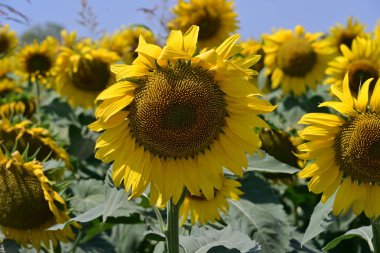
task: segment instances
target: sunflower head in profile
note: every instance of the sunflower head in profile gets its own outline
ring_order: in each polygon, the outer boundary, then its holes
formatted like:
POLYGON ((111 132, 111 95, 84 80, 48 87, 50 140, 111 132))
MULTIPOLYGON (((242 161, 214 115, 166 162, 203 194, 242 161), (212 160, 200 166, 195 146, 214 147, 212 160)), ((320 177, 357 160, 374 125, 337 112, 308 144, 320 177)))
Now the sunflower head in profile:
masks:
POLYGON ((68 225, 64 230, 50 231, 46 229, 56 224, 60 224, 66 222, 69 218, 65 202, 62 198, 53 188, 44 174, 43 169, 43 164, 36 160, 28 161, 17 151, 10 155, 6 155, 0 150, 0 228, 6 238, 14 240, 24 247, 31 245, 39 251, 42 245, 50 249, 51 243, 55 246, 60 242, 67 242, 74 237, 74 233, 68 225))
POLYGON ((44 128, 32 125, 31 121, 27 120, 23 120, 18 123, 14 123, 4 117, 0 121, 0 142, 5 149, 6 150, 14 150, 15 148, 22 153, 27 152, 27 157, 33 157, 40 161, 43 161, 49 159, 63 160, 68 168, 72 168, 69 155, 64 149, 60 147, 50 134, 49 130, 44 128))
POLYGON ((51 78, 54 74, 54 68, 56 59, 56 55, 58 51, 58 41, 54 38, 49 36, 45 40, 40 43, 36 41, 29 45, 24 46, 20 51, 17 56, 19 71, 25 80, 30 79, 33 83, 37 80, 41 83, 45 85, 49 88, 51 87, 51 78))
POLYGON ((326 38, 329 42, 336 50, 337 52, 342 53, 341 48, 340 50, 341 45, 345 45, 349 48, 351 48, 353 40, 358 37, 368 37, 368 35, 365 31, 365 25, 361 23, 357 20, 350 16, 347 20, 346 26, 345 26, 341 24, 337 24, 330 29, 330 33, 328 37, 326 38))
POLYGON ((13 80, 6 78, 0 79, 0 119, 4 117, 9 118, 18 115, 22 115, 28 118, 34 114, 36 110, 36 105, 33 97, 26 93, 23 93, 21 87, 15 84, 13 80))
POLYGON ((268 153, 269 155, 273 156, 278 160, 284 163, 291 165, 291 166, 300 168, 304 164, 300 160, 295 154, 297 151, 296 145, 301 143, 300 142, 299 138, 292 136, 288 133, 280 129, 263 129, 259 134, 260 140, 261 138, 262 144, 261 149, 268 153))
POLYGON ((15 31, 9 31, 9 25, 5 25, 0 27, 0 56, 8 55, 17 47, 18 43, 18 39, 15 31))
POLYGON ((217 46, 238 29, 237 13, 234 10, 233 2, 228 0, 190 0, 187 2, 183 0, 179 0, 177 5, 172 10, 175 16, 173 20, 168 23, 169 29, 175 29, 184 32, 189 29, 192 25, 198 25, 200 30, 198 37, 198 43, 201 48, 208 47, 215 47, 217 46))
POLYGON ((114 161, 112 177, 116 185, 120 185, 123 180, 126 191, 131 191, 131 197, 139 197, 150 184, 150 203, 165 203, 172 197, 175 204, 179 199, 185 186, 192 195, 204 194, 205 198, 210 200, 214 197, 215 189, 220 190, 223 184, 220 176, 223 172, 222 168, 226 167, 237 175, 242 175, 243 170, 248 164, 245 152, 252 154, 259 148, 260 142, 258 135, 252 129, 256 127, 268 127, 256 114, 271 112, 275 107, 258 98, 260 92, 247 80, 256 72, 249 68, 260 59, 256 55, 244 58, 234 56, 243 49, 236 44, 239 35, 231 36, 216 49, 211 49, 195 56, 199 27, 193 26, 184 34, 180 31, 171 31, 166 44, 163 48, 146 42, 141 35, 137 50, 139 55, 132 65, 112 65, 111 69, 116 75, 117 83, 109 87, 97 97, 98 105, 95 112, 97 120, 88 127, 96 131, 104 131, 98 139, 96 145, 96 157, 106 162, 114 161))
POLYGON ((69 104, 73 107, 83 107, 87 109, 93 107, 96 96, 108 86, 114 82, 114 78, 109 69, 111 63, 115 63, 120 58, 117 54, 104 48, 100 48, 88 43, 88 41, 82 41, 75 44, 74 48, 62 47, 57 60, 57 74, 55 84, 53 87, 59 94, 66 98, 69 104))
POLYGON ((147 43, 155 43, 155 38, 153 33, 147 28, 143 26, 130 26, 132 27, 123 28, 111 35, 106 35, 102 38, 100 42, 102 47, 107 48, 116 53, 121 57, 126 64, 130 64, 136 59, 138 55, 135 51, 138 45, 140 35, 143 36, 147 43))
POLYGON ((181 217, 181 223, 184 224, 189 216, 191 220, 192 226, 196 223, 205 224, 208 222, 215 222, 215 220, 220 220, 220 212, 228 213, 229 208, 228 199, 235 200, 239 200, 240 196, 244 193, 237 188, 242 185, 237 181, 230 179, 222 178, 222 187, 219 189, 214 189, 214 195, 211 199, 207 199, 202 192, 195 195, 187 192, 185 196, 182 204, 180 208, 179 216, 181 217))
POLYGON ((335 86, 332 87, 332 91, 340 101, 328 101, 319 105, 329 107, 337 111, 341 116, 324 113, 310 113, 303 116, 299 123, 310 125, 300 132, 300 136, 307 142, 298 147, 303 154, 298 155, 303 159, 312 161, 297 175, 302 178, 312 178, 308 184, 309 190, 317 194, 322 193, 322 203, 328 199, 337 191, 333 207, 334 215, 344 214, 351 209, 357 216, 363 211, 368 218, 378 217, 380 213, 380 206, 378 200, 380 192, 380 142, 380 79, 378 79, 371 96, 370 88, 372 79, 365 81, 361 87, 357 98, 352 96, 349 83, 350 79, 347 74, 343 81, 342 90, 335 86))
POLYGON ((352 96, 357 96, 360 88, 364 82, 370 78, 374 78, 370 86, 370 91, 372 91, 375 84, 375 80, 380 77, 380 43, 377 43, 375 40, 367 38, 362 38, 358 37, 353 41, 351 49, 345 45, 341 45, 342 56, 338 56, 331 61, 325 73, 329 76, 324 83, 328 84, 333 84, 341 88, 342 88, 343 79, 347 72, 349 73, 349 83, 352 96))
POLYGON ((271 35, 264 35, 264 48, 265 58, 264 62, 266 69, 266 75, 271 75, 272 87, 274 89, 281 86, 284 93, 292 93, 297 96, 301 95, 309 88, 315 89, 317 84, 324 78, 324 72, 334 50, 326 41, 317 41, 324 34, 320 33, 310 34, 312 33, 305 33, 302 26, 297 26, 294 32, 290 30, 281 29, 275 32, 271 35))

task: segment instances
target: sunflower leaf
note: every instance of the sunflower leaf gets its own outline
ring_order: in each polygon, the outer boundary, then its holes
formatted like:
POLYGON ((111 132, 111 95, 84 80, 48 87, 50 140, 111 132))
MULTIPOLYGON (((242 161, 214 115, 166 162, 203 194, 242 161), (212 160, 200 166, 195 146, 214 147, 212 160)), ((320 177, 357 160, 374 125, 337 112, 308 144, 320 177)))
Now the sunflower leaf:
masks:
POLYGON ((330 225, 334 222, 336 218, 332 215, 332 207, 334 202, 335 196, 335 195, 331 197, 323 204, 322 202, 318 203, 316 207, 315 206, 312 216, 311 214, 310 222, 305 232, 301 245, 305 244, 305 243, 314 238, 319 234, 327 229, 329 225, 330 225))
POLYGON ((348 231, 343 235, 336 238, 328 243, 323 249, 325 252, 334 248, 343 240, 350 239, 354 237, 358 237, 362 238, 367 241, 368 244, 371 252, 374 252, 374 248, 372 243, 372 239, 373 235, 371 226, 364 226, 359 228, 350 230, 348 231))
POLYGON ((246 235, 238 231, 234 231, 231 227, 227 227, 221 230, 217 230, 212 228, 206 228, 204 227, 200 228, 194 227, 190 236, 180 236, 180 244, 186 253, 204 253, 208 252, 213 249, 218 248, 218 251, 213 252, 229 252, 226 250, 223 251, 221 246, 228 249, 236 249, 240 252, 247 253, 255 253, 260 251, 260 247, 256 242, 252 240, 246 235))
POLYGON ((284 163, 283 163, 276 159, 272 156, 262 151, 259 151, 263 154, 258 156, 257 152, 255 155, 249 157, 248 160, 248 166, 247 170, 250 171, 257 171, 267 173, 282 173, 293 174, 299 171, 299 169, 284 163))
POLYGON ((266 253, 276 253, 285 252, 290 249, 289 243, 291 235, 293 229, 287 220, 287 216, 283 209, 282 205, 276 204, 255 204, 246 200, 242 199, 238 201, 229 201, 230 209, 228 216, 224 217, 224 219, 228 225, 232 226, 233 229, 240 231, 257 241, 261 246, 261 252, 266 253))
POLYGON ((83 213, 91 209, 104 202, 105 197, 104 196, 104 190, 102 181, 93 179, 87 180, 82 180, 75 184, 71 184, 71 188, 74 196, 71 201, 71 205, 77 213, 83 213))

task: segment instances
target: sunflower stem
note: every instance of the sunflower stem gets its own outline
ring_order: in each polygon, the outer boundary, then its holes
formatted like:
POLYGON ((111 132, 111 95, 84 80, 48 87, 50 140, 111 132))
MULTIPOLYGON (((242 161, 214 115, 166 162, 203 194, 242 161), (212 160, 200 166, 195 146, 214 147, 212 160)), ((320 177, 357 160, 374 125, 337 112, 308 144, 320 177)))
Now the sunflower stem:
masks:
POLYGON ((182 203, 186 193, 186 190, 184 190, 180 199, 177 204, 173 203, 172 199, 168 202, 167 207, 167 215, 168 213, 167 221, 166 240, 168 253, 179 253, 179 246, 180 248, 179 241, 179 213, 180 207, 182 203))
POLYGON ((372 241, 375 253, 380 253, 380 217, 378 217, 374 219, 371 219, 372 228, 373 234, 372 241))

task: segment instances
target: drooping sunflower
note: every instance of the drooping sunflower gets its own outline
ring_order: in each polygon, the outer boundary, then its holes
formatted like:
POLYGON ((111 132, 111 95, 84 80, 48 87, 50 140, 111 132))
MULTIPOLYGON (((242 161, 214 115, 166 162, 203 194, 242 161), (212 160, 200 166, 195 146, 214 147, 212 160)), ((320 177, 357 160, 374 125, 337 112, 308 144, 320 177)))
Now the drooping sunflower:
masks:
POLYGON ((48 36, 45 40, 40 43, 36 41, 29 45, 27 45, 21 49, 17 56, 19 71, 24 80, 30 79, 33 83, 37 80, 42 84, 44 84, 47 88, 51 88, 51 76, 55 75, 54 70, 56 57, 58 50, 58 42, 55 38, 48 36))
POLYGON ((61 95, 66 98, 68 102, 72 107, 76 107, 80 106, 86 108, 93 108, 96 96, 108 86, 114 82, 114 78, 109 69, 110 64, 119 60, 119 56, 114 52, 112 52, 104 48, 98 48, 93 45, 85 41, 76 43, 74 48, 62 47, 57 60, 57 77, 53 88, 61 95))
POLYGON ((282 29, 277 31, 271 35, 264 35, 264 44, 266 75, 271 75, 272 87, 274 89, 280 86, 284 93, 292 93, 297 96, 303 94, 307 88, 315 89, 317 84, 321 82, 324 77, 324 72, 334 50, 327 41, 317 41, 324 33, 317 33, 313 34, 304 32, 303 26, 296 26, 295 31, 282 29))
POLYGON ((339 98, 340 102, 332 101, 323 102, 320 106, 328 106, 344 116, 324 113, 310 113, 303 116, 299 123, 310 125, 300 132, 300 136, 307 141, 298 147, 300 151, 306 152, 299 157, 312 161, 298 174, 300 178, 312 178, 308 184, 309 190, 317 194, 322 193, 322 203, 328 199, 337 191, 333 207, 333 214, 338 215, 352 209, 357 216, 363 211, 367 217, 372 218, 380 216, 380 203, 378 199, 380 191, 380 174, 378 169, 380 165, 380 78, 377 82, 371 96, 369 90, 371 79, 364 82, 359 92, 358 99, 352 96, 349 83, 350 79, 346 74, 343 83, 343 90, 333 86, 331 91, 339 98))
POLYGON ((9 31, 9 25, 5 25, 0 27, 0 57, 1 57, 8 54, 14 50, 17 47, 18 43, 18 39, 15 31, 9 31))
POLYGON ((139 36, 142 35, 145 39, 147 43, 155 43, 155 38, 153 33, 147 28, 143 26, 130 26, 132 27, 123 28, 119 31, 118 31, 111 35, 106 35, 102 38, 100 42, 102 47, 109 49, 112 51, 117 53, 123 60, 126 64, 130 64, 136 59, 138 55, 135 51, 138 45, 139 40, 139 36))
POLYGON ((183 202, 180 208, 179 215, 181 218, 181 223, 184 224, 189 215, 191 218, 191 222, 193 225, 197 222, 204 224, 208 222, 215 222, 215 220, 220 220, 220 211, 227 213, 229 209, 229 205, 226 199, 238 200, 243 193, 237 188, 241 186, 241 184, 235 180, 223 178, 222 181, 223 181, 221 189, 214 189, 214 195, 211 199, 207 199, 201 192, 196 195, 192 195, 191 193, 187 193, 184 198, 183 202))
POLYGON ((46 229, 56 224, 64 223, 69 219, 65 202, 63 198, 54 190, 43 172, 43 164, 37 160, 29 161, 25 161, 18 151, 14 152, 10 158, 0 151, 0 227, 5 237, 16 241, 24 247, 32 245, 39 251, 43 244, 50 249, 51 243, 55 246, 60 242, 67 242, 71 239, 74 239, 74 234, 69 225, 62 230, 50 231, 46 229))
POLYGON ((8 117, 14 116, 20 114, 26 117, 30 117, 34 114, 36 109, 36 105, 33 97, 27 94, 23 93, 21 88, 15 84, 13 80, 6 78, 0 78, 0 118, 5 117, 10 118, 8 117))
POLYGON ((28 153, 27 152, 28 157, 35 156, 36 160, 43 161, 48 158, 55 159, 62 159, 65 163, 68 168, 72 168, 72 167, 69 155, 64 149, 60 147, 56 141, 52 137, 47 129, 40 127, 32 125, 31 121, 27 120, 24 120, 18 123, 13 123, 9 120, 3 117, 0 121, 0 144, 8 150, 13 150, 14 147, 16 147, 18 151, 23 152, 27 149, 28 153))
MULTIPOLYGON (((372 78, 376 79, 380 77, 380 44, 371 39, 363 38, 358 37, 354 40, 350 49, 345 45, 341 45, 342 56, 338 56, 331 61, 325 73, 329 76, 325 81, 326 84, 333 84, 341 88, 343 79, 347 72, 349 73, 349 82, 351 93, 355 96, 357 96, 359 88, 367 79, 372 78)), ((371 85, 370 90, 373 90, 374 82, 371 85)))
POLYGON ((190 0, 187 2, 183 0, 179 0, 177 5, 172 10, 175 16, 173 20, 168 23, 169 29, 181 30, 183 32, 187 31, 192 25, 197 25, 200 29, 198 39, 199 46, 203 48, 206 47, 215 47, 217 46, 238 29, 237 13, 234 10, 233 2, 226 0, 190 0))
POLYGON ((112 177, 116 185, 120 185, 123 180, 126 191, 131 190, 131 197, 138 197, 150 185, 150 203, 166 203, 172 196, 174 204, 178 201, 185 186, 193 196, 202 192, 207 199, 213 199, 215 189, 221 189, 222 185, 220 178, 223 166, 238 175, 242 175, 242 169, 248 165, 245 152, 252 154, 260 145, 260 140, 252 128, 258 126, 269 127, 256 114, 271 112, 275 107, 257 97, 259 93, 256 87, 248 82, 247 78, 256 72, 249 67, 259 60, 259 56, 252 56, 244 58, 232 58, 243 49, 235 44, 239 37, 238 35, 231 36, 216 49, 211 49, 195 56, 198 31, 198 26, 192 26, 184 35, 179 31, 171 31, 164 49, 148 43, 141 36, 137 51, 139 55, 132 65, 114 65, 110 68, 116 75, 117 83, 109 87, 97 97, 98 106, 95 112, 97 120, 89 126, 94 131, 104 131, 97 141, 96 148, 96 157, 106 162, 114 161, 112 177))
POLYGON ((365 25, 361 23, 357 20, 352 18, 353 17, 349 17, 347 21, 346 26, 344 26, 341 24, 337 24, 330 29, 330 33, 327 39, 330 43, 336 50, 338 52, 342 53, 339 47, 343 44, 350 48, 354 39, 358 37, 368 37, 368 35, 365 31, 365 25))

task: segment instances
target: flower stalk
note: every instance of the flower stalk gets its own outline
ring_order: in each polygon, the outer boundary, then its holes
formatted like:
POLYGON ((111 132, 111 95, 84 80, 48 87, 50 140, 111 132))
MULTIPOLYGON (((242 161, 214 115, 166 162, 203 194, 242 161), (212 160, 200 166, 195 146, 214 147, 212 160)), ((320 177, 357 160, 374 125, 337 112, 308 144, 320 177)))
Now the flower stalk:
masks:
POLYGON ((167 252, 170 253, 179 253, 179 220, 179 211, 183 201, 186 193, 186 188, 182 193, 182 194, 177 204, 174 204, 172 199, 168 202, 167 207, 167 221, 166 240, 167 252))
POLYGON ((380 253, 380 216, 374 219, 371 219, 371 222, 373 234, 372 241, 374 249, 374 253, 380 253))

